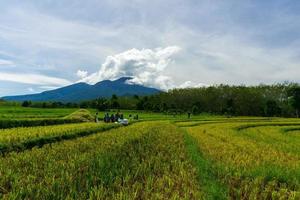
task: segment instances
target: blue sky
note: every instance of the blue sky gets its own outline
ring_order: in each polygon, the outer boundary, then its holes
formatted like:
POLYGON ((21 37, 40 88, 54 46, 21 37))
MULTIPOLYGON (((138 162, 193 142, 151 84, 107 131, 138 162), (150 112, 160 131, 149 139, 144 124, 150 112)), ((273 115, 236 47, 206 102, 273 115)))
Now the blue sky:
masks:
POLYGON ((133 76, 135 83, 166 89, 176 87, 190 87, 223 83, 228 84, 244 84, 251 85, 263 83, 269 84, 286 81, 300 82, 300 1, 293 0, 245 0, 241 1, 233 0, 167 0, 163 1, 129 0, 125 1, 113 0, 76 0, 44 1, 26 0, 20 1, 12 0, 8 1, 0 0, 0 96, 20 94, 35 93, 67 85, 80 81, 85 81, 91 84, 104 79, 115 79, 122 76, 133 76))

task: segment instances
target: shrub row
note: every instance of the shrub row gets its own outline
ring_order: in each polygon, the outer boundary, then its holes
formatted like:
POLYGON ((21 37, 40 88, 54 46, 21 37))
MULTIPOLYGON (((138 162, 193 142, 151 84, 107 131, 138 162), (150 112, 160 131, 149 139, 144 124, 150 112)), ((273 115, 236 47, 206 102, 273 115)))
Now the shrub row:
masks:
POLYGON ((41 126, 54 125, 59 124, 76 123, 83 122, 79 119, 69 119, 59 118, 55 119, 51 118, 53 119, 17 119, 19 120, 1 119, 0 122, 0 129, 12 128, 17 127, 24 127, 41 126))

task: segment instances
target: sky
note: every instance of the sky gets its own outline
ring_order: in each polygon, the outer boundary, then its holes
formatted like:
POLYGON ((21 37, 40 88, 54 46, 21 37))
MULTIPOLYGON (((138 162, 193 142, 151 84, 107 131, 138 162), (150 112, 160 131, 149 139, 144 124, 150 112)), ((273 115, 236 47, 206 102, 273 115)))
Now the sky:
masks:
POLYGON ((280 83, 285 81, 294 82, 300 82, 300 1, 296 0, 166 0, 100 0, 45 0, 41 1, 31 0, 0 0, 0 96, 36 93, 80 82, 86 82, 91 84, 108 79, 113 80, 125 76, 133 77, 129 84, 134 83, 165 90, 177 87, 195 87, 219 84, 238 84, 251 85, 280 83))

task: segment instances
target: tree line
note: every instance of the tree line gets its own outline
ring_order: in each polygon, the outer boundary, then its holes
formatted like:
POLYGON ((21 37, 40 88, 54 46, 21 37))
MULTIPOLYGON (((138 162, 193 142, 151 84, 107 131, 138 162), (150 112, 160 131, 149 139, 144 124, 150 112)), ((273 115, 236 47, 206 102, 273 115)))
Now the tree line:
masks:
POLYGON ((75 103, 47 102, 23 102, 22 106, 39 107, 70 107, 95 108, 101 111, 112 109, 133 109, 169 113, 178 113, 189 112, 195 114, 206 113, 236 116, 265 116, 298 117, 300 108, 300 85, 293 83, 285 83, 283 84, 248 86, 239 86, 219 85, 197 88, 173 89, 166 92, 162 92, 154 95, 146 96, 139 96, 119 97, 113 94, 111 98, 100 98, 92 100, 75 103))

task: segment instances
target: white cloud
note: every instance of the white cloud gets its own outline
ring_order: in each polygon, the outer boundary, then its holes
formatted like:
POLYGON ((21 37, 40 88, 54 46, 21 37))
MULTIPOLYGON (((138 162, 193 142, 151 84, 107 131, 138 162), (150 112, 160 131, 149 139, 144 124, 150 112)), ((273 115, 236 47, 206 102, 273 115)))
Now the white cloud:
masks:
POLYGON ((81 81, 89 83, 94 84, 102 80, 113 80, 122 77, 129 77, 127 76, 134 78, 128 83, 133 83, 163 89, 168 89, 174 86, 173 81, 170 77, 163 74, 165 70, 172 60, 172 56, 177 53, 181 49, 177 46, 170 46, 165 48, 147 49, 137 50, 139 49, 132 49, 112 56, 108 56, 98 72, 92 74, 80 80, 81 81))
POLYGON ((204 87, 208 86, 207 84, 199 83, 195 83, 191 81, 187 81, 183 83, 177 87, 175 88, 193 88, 204 87))
POLYGON ((71 82, 65 79, 58 78, 44 75, 36 74, 24 74, 10 73, 0 72, 0 81, 7 81, 21 83, 36 85, 47 85, 58 86, 62 86, 66 85, 71 84, 71 82))
POLYGON ((8 60, 0 59, 0 66, 14 66, 15 65, 13 61, 8 60))
POLYGON ((32 87, 28 87, 30 88, 27 88, 29 92, 35 92, 35 91, 32 87))
POLYGON ((87 77, 88 73, 87 71, 82 70, 78 70, 76 74, 79 78, 83 79, 83 78, 87 77))
MULTIPOLYGON (((208 0, 194 2, 178 0, 161 3, 161 1, 135 1, 131 3, 107 0, 97 1, 93 0, 85 2, 81 1, 68 2, 68 7, 62 6, 67 2, 63 0, 56 3, 43 1, 38 2, 30 0, 25 2, 7 1, 1 3, 0 9, 2 14, 0 20, 0 58, 11 60, 15 65, 4 66, 11 63, 0 64, 1 72, 6 68, 20 74, 24 71, 33 74, 54 74, 69 80, 79 79, 76 75, 79 66, 86 66, 85 70, 93 72, 98 71, 99 60, 104 61, 107 55, 113 55, 112 58, 119 60, 114 54, 134 47, 138 49, 149 48, 156 52, 155 47, 165 47, 175 44, 182 48, 174 63, 170 64, 163 71, 155 72, 143 67, 138 72, 131 70, 135 75, 140 74, 133 80, 138 83, 162 88, 175 87, 193 87, 199 83, 205 83, 210 85, 222 83, 233 84, 252 84, 281 82, 286 80, 291 81, 300 81, 299 77, 300 71, 299 64, 300 60, 299 51, 300 42, 299 33, 299 12, 288 12, 296 5, 282 4, 275 4, 267 7, 269 12, 261 12, 266 9, 259 1, 255 2, 217 1, 213 3, 208 0), (105 8, 102 12, 98 12, 100 8, 105 8), (69 13, 70 8, 75 11, 69 13), (187 79, 191 82, 184 83, 187 79)), ((25 92, 28 86, 21 84, 1 83, 2 88, 10 88, 4 93, 13 94, 21 88, 25 92)), ((87 81, 92 82, 93 77, 97 80, 106 78, 94 72, 87 81)), ((124 74, 119 70, 119 76, 124 74)), ((110 62, 117 65, 114 60, 110 62)), ((5 94, 0 91, 0 95, 5 94)))
POLYGON ((56 86, 40 86, 39 88, 43 90, 52 90, 57 89, 60 87, 56 86))

